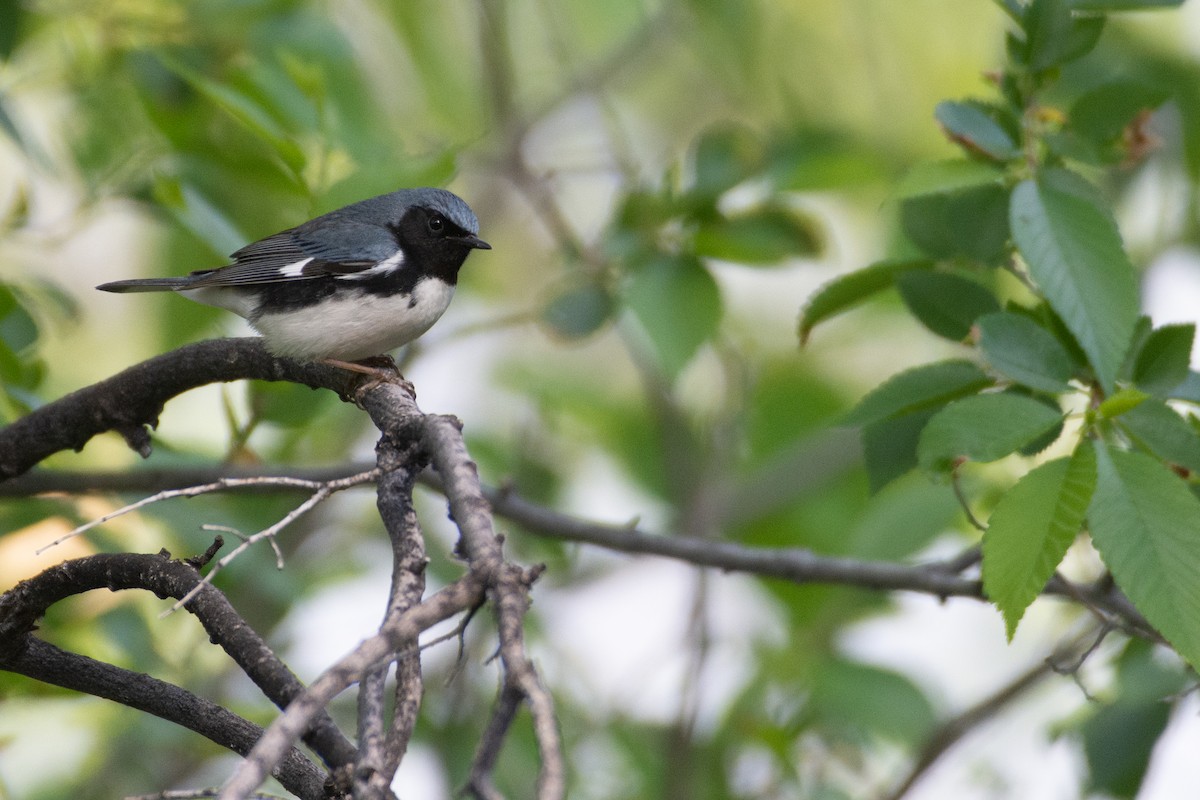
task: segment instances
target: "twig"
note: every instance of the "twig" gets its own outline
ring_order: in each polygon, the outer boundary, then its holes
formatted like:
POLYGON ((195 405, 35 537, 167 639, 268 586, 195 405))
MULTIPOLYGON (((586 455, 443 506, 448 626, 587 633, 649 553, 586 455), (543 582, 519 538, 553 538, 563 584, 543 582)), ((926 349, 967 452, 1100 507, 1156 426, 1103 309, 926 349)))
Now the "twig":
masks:
MULTIPOLYGON (((918 565, 823 556, 798 548, 755 548, 722 541, 703 541, 649 532, 639 526, 638 520, 616 524, 586 520, 526 500, 509 487, 484 487, 483 492, 496 514, 518 524, 528 533, 556 540, 589 544, 614 551, 664 557, 727 571, 741 572, 798 583, 825 583, 871 589, 911 591, 945 597, 983 598, 979 581, 959 574, 978 562, 978 546, 972 546, 948 561, 918 565)), ((165 484, 185 483, 195 478, 219 478, 222 467, 203 470, 188 469, 177 476, 170 470, 149 471, 144 481, 137 474, 93 473, 32 473, 9 483, 18 487, 29 478, 38 492, 85 492, 95 489, 133 491, 165 484)), ((1161 638, 1121 593, 1110 587, 1080 587, 1052 578, 1045 593, 1087 603, 1117 616, 1133 635, 1159 642, 1161 638)), ((425 471, 419 482, 443 494, 445 485, 436 473, 425 471)), ((342 476, 359 465, 330 471, 331 475, 342 476)), ((265 485, 242 489, 268 489, 265 485)), ((0 495, 6 485, 0 482, 0 495)))
POLYGON ((275 535, 338 491, 373 481, 378 477, 378 469, 373 469, 365 472, 342 479, 330 481, 318 485, 315 492, 306 500, 272 525, 254 534, 247 536, 237 533, 242 540, 240 544, 230 552, 215 562, 198 585, 184 597, 160 614, 160 618, 176 612, 193 597, 205 585, 211 584, 218 573, 251 546, 264 539, 272 540, 272 545, 279 558, 278 565, 282 568, 282 555, 274 542, 275 535))
MULTIPOLYGON (((128 796, 123 800, 204 800, 208 798, 217 798, 220 788, 205 788, 190 790, 168 790, 149 794, 128 796)), ((252 794, 252 800, 284 800, 278 796, 259 792, 252 794)))
POLYGON ((970 525, 980 532, 986 532, 987 526, 980 522, 975 516, 971 508, 968 500, 962 488, 959 470, 957 466, 951 471, 951 483, 954 494, 970 525))
POLYGON ((318 491, 330 482, 318 482, 296 478, 263 476, 259 477, 234 478, 226 477, 203 485, 164 490, 126 505, 77 527, 73 530, 36 550, 38 555, 100 525, 149 505, 166 500, 183 497, 189 498, 232 489, 274 487, 283 487, 318 491))
POLYGON ((402 642, 414 639, 424 630, 472 606, 483 597, 484 586, 475 576, 468 574, 383 626, 378 633, 367 639, 327 670, 290 704, 265 731, 245 760, 222 789, 219 800, 243 800, 251 795, 263 781, 273 765, 287 752, 290 746, 332 699, 370 670, 391 659, 402 642))
POLYGON ((1088 632, 1057 648, 1054 653, 1022 673, 988 697, 941 724, 928 738, 925 745, 907 774, 894 789, 883 796, 883 800, 900 800, 940 757, 970 732, 992 718, 1004 708, 1038 684, 1041 680, 1057 671, 1055 666, 1064 660, 1075 658, 1081 650, 1088 652, 1095 649, 1096 643, 1087 644, 1095 634, 1088 632))

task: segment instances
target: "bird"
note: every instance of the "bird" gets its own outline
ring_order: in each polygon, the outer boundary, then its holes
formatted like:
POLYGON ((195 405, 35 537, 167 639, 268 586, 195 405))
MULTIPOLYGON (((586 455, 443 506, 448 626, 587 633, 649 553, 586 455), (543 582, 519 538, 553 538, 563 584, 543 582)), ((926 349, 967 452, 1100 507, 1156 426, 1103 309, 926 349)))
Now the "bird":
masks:
POLYGON ((262 337, 268 350, 275 355, 373 374, 378 370, 356 363, 383 355, 420 337, 444 314, 453 296, 460 268, 472 250, 491 250, 491 246, 479 237, 479 220, 464 200, 447 190, 427 187, 401 190, 356 202, 252 243, 232 253, 229 265, 196 271, 184 276, 122 280, 97 285, 98 290, 118 293, 172 291, 194 301, 228 310, 246 319, 262 337))

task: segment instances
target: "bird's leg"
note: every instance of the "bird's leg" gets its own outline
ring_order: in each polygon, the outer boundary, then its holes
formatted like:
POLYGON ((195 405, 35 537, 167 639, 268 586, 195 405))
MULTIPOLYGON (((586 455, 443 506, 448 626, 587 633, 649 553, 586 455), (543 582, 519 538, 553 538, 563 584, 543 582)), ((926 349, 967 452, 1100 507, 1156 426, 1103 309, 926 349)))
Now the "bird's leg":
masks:
MULTIPOLYGON (((368 376, 366 380, 360 382, 353 390, 356 398, 365 392, 383 383, 398 383, 416 400, 415 388, 405 379, 392 356, 380 355, 354 361, 347 361, 330 358, 321 359, 319 363, 368 376)), ((355 404, 362 405, 356 399, 355 404)))
POLYGON ((354 361, 348 361, 331 358, 322 359, 321 363, 337 368, 371 376, 381 380, 385 380, 396 377, 403 377, 394 359, 390 356, 380 355, 354 361))

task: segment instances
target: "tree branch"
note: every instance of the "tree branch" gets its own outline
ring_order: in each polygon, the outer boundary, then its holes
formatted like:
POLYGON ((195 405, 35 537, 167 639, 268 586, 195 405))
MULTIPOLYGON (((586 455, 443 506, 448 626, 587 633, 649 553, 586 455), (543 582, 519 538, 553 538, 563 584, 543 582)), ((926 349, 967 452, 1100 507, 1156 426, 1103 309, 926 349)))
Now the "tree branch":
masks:
POLYGON ((457 581, 443 588, 413 608, 384 625, 377 634, 365 640, 324 673, 296 698, 266 730, 246 759, 224 787, 220 795, 221 800, 238 800, 249 797, 270 772, 271 766, 285 756, 291 744, 336 696, 372 669, 391 660, 403 642, 414 639, 423 631, 454 615, 472 607, 484 598, 485 586, 473 575, 468 573, 457 581))
MULTIPOLYGON (((69 596, 97 589, 121 590, 140 589, 150 591, 160 598, 182 598, 201 584, 201 577, 192 563, 171 560, 168 554, 120 554, 102 554, 69 561, 49 568, 0 595, 0 654, 16 655, 36 641, 30 634, 50 606, 69 596)), ((226 652, 275 705, 283 709, 303 689, 303 685, 229 603, 224 594, 211 585, 206 585, 184 607, 203 625, 211 640, 226 652)), ((352 762, 355 749, 326 714, 315 717, 312 728, 303 738, 331 768, 352 762)), ((153 713, 186 727, 193 727, 182 706, 167 706, 153 713)))
POLYGON ((19 475, 49 456, 64 449, 81 450, 94 435, 111 430, 119 431, 134 450, 147 457, 151 449, 147 427, 155 427, 165 402, 186 391, 210 383, 249 379, 294 382, 314 388, 330 388, 345 396, 357 378, 340 369, 277 358, 268 353, 259 338, 203 340, 136 365, 108 379, 72 393, 33 411, 0 431, 0 481, 19 475))
MULTIPOLYGON (((978 563, 978 548, 967 548, 960 558, 943 563, 907 564, 825 556, 797 548, 754 548, 728 542, 697 540, 648 532, 632 524, 612 524, 586 520, 530 502, 509 488, 484 487, 483 492, 496 514, 520 525, 530 533, 552 539, 581 543, 632 554, 664 557, 725 571, 735 571, 799 583, 824 583, 876 590, 917 592, 942 597, 984 599, 980 582, 961 573, 978 563)), ((10 485, 22 490, 16 494, 39 492, 134 491, 181 487, 191 482, 212 482, 224 476, 250 477, 267 475, 261 471, 214 469, 187 469, 175 476, 170 470, 148 471, 144 484, 137 477, 142 472, 126 473, 34 472, 0 485, 0 497, 10 485)), ((1109 584, 1081 588, 1056 576, 1046 586, 1044 593, 1076 601, 1113 615, 1139 637, 1161 642, 1161 638, 1121 593, 1109 584)), ((340 469, 332 468, 311 476, 337 479, 370 466, 357 464, 340 469)), ((445 492, 445 484, 436 473, 425 471, 418 480, 441 494, 445 492)), ((310 474, 305 471, 288 471, 277 473, 302 479, 310 474)))
MULTIPOLYGON (((154 678, 61 650, 36 638, 28 637, 19 649, 0 648, 0 667, 46 683, 105 698, 154 715, 188 728, 222 746, 244 755, 249 752, 262 733, 262 729, 218 705, 198 697, 181 688, 154 678)), ((324 773, 295 748, 288 748, 271 773, 289 790, 305 800, 325 800, 324 773)))

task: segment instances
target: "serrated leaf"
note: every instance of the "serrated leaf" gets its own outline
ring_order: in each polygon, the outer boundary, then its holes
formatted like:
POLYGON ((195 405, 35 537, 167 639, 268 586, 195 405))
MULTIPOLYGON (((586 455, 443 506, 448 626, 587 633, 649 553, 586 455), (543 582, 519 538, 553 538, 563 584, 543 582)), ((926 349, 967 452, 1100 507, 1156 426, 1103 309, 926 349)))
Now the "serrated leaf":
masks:
POLYGON ((1012 639, 1020 619, 1051 577, 1081 528, 1096 484, 1096 459, 1090 443, 1084 441, 1071 457, 1047 462, 1022 477, 1001 499, 990 516, 982 545, 982 574, 985 593, 1004 615, 1008 639, 1012 639))
POLYGON ((999 311, 1000 305, 990 290, 975 281, 952 274, 937 272, 909 272, 898 277, 897 284, 905 304, 923 325, 934 333, 954 341, 962 341, 967 337, 978 317, 999 311))
POLYGON ((798 331, 801 344, 806 343, 809 334, 816 325, 857 305, 877 293, 893 286, 897 276, 911 271, 932 269, 933 262, 926 259, 914 260, 890 260, 878 262, 863 269, 840 276, 821 287, 811 296, 801 312, 798 331))
POLYGON ((1112 215, 1093 200, 1094 189, 1081 178, 1061 170, 1049 170, 1036 180, 1024 180, 1013 192, 1011 204, 1011 228, 1016 245, 1044 295, 1082 346, 1103 387, 1111 392, 1125 356, 1138 315, 1137 282, 1112 215))
POLYGON ((998 393, 972 396, 952 402, 933 416, 922 432, 917 450, 918 463, 926 471, 949 471, 960 459, 987 463, 1005 457, 1041 436, 1061 422, 1062 414, 1039 400, 1010 393, 998 393))
POLYGON ((1200 472, 1200 435, 1192 425, 1164 402, 1148 397, 1134 408, 1119 417, 1117 422, 1139 445, 1166 462, 1184 467, 1193 472, 1200 472))
POLYGON ((1101 443, 1097 444, 1098 483, 1087 517, 1093 540, 1119 586, 1137 608, 1194 669, 1200 662, 1200 535, 1200 501, 1176 474, 1149 455, 1115 450, 1101 443))
POLYGON ((1070 356, 1053 334, 1026 315, 1008 312, 999 312, 980 317, 976 322, 980 333, 979 346, 985 357, 995 370, 1019 384, 1038 390, 1054 393, 1068 391, 1073 369, 1070 356))
POLYGON ((894 375, 867 394, 843 420, 844 425, 865 425, 891 417, 941 405, 953 399, 974 393, 992 382, 976 364, 961 360, 951 360, 916 367, 894 375))
POLYGON ((1141 348, 1133 369, 1133 380, 1139 388, 1160 397, 1165 396, 1183 382, 1188 377, 1195 333, 1195 324, 1177 324, 1163 326, 1152 331, 1141 348))
POLYGON ((719 289, 711 274, 696 259, 660 257, 638 267, 629 286, 626 302, 648 337, 664 373, 673 379, 685 367, 700 347, 714 335, 721 317, 721 302, 719 289))
POLYGON ((1000 162, 1018 156, 1021 152, 1011 134, 984 109, 972 102, 952 101, 943 101, 935 108, 935 118, 952 140, 961 145, 970 153, 986 155, 1000 162))
POLYGON ((1127 387, 1106 398, 1097 408, 1098 415, 1105 419, 1113 419, 1121 416, 1135 409, 1152 396, 1134 387, 1127 387))

